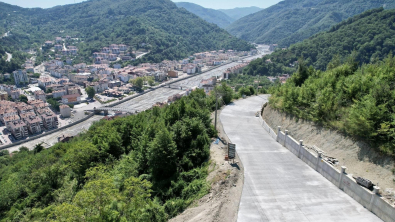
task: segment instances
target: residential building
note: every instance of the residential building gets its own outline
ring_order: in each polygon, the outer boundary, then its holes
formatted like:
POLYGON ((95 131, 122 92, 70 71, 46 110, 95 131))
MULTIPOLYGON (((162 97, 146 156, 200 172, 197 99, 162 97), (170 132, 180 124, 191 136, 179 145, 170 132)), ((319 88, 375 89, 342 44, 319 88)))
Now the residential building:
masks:
POLYGON ((16 89, 18 90, 13 90, 9 92, 9 94, 13 100, 18 100, 20 96, 21 95, 20 90, 16 89))
POLYGON ((70 74, 69 77, 70 81, 75 83, 78 84, 83 85, 84 83, 84 82, 88 81, 89 77, 90 77, 91 73, 83 73, 81 74, 70 74))
POLYGON ((71 117, 71 108, 67 105, 60 105, 60 112, 62 117, 67 118, 71 117))
POLYGON ((81 92, 80 94, 80 88, 77 86, 69 86, 71 87, 66 87, 67 90, 67 94, 64 95, 68 95, 79 94, 80 96, 81 92))
POLYGON ((50 85, 55 84, 50 78, 46 77, 38 79, 38 83, 39 87, 46 89, 46 87, 50 85))
POLYGON ((28 129, 27 124, 20 120, 18 120, 9 123, 9 131, 11 131, 11 134, 18 140, 24 138, 28 136, 28 129))
POLYGON ((199 85, 199 89, 200 88, 204 89, 205 93, 208 94, 213 90, 214 90, 215 86, 217 82, 217 81, 216 77, 211 77, 211 78, 204 80, 203 79, 199 85))
POLYGON ((80 103, 81 101, 81 96, 78 94, 74 94, 70 95, 66 95, 62 96, 62 103, 65 104, 69 104, 80 103))
POLYGON ((39 117, 37 116, 30 116, 26 121, 26 123, 28 130, 31 134, 35 134, 40 133, 44 130, 43 120, 39 117))
POLYGON ((58 51, 62 50, 63 48, 63 46, 58 44, 56 45, 55 46, 55 50, 58 51))
POLYGON ((7 128, 8 129, 10 130, 10 123, 17 121, 19 121, 21 119, 17 114, 15 115, 7 116, 2 119, 2 120, 4 124, 7 128))
POLYGON ((51 41, 46 41, 45 44, 46 47, 52 46, 53 44, 53 42, 51 41))
POLYGON ((41 100, 45 102, 46 102, 46 95, 44 91, 42 90, 38 90, 34 92, 35 99, 37 100, 41 100))
POLYGON ((179 76, 177 71, 168 71, 168 77, 174 78, 178 78, 179 76))
POLYGON ((53 99, 54 98, 59 98, 65 95, 67 95, 67 91, 64 89, 60 90, 57 90, 52 92, 53 99))
POLYGON ((57 127, 58 125, 58 119, 56 115, 48 108, 47 109, 39 110, 38 111, 39 115, 40 113, 40 117, 43 121, 43 126, 47 129, 52 129, 57 127))
POLYGON ((110 88, 119 87, 123 84, 119 81, 112 81, 110 83, 109 81, 108 87, 110 88))
POLYGON ((17 112, 18 110, 18 114, 28 113, 30 112, 34 112, 34 107, 30 105, 23 103, 16 103, 15 107, 16 107, 17 112))
POLYGON ((0 100, 8 100, 8 93, 4 91, 0 91, 0 100))
POLYGON ((26 71, 22 70, 16 70, 18 71, 14 71, 13 74, 15 82, 16 85, 18 86, 22 84, 22 85, 27 84, 29 83, 29 79, 26 71))

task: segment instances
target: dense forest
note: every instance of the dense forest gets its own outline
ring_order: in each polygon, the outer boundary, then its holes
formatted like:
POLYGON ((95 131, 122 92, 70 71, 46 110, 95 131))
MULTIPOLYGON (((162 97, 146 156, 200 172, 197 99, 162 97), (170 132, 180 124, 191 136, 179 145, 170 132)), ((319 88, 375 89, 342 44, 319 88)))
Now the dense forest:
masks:
POLYGON ((334 26, 328 31, 320 33, 302 42, 294 44, 286 50, 279 49, 270 55, 254 61, 246 68, 245 73, 252 75, 262 75, 273 76, 285 73, 291 74, 296 71, 298 60, 302 58, 308 66, 312 65, 315 69, 326 70, 328 63, 334 59, 344 61, 351 57, 360 64, 373 62, 377 60, 381 60, 391 53, 395 53, 395 10, 386 10, 380 8, 367 11, 361 14, 340 23, 334 26))
MULTIPOLYGON (((2 47, 2 45, 0 45, 0 74, 9 73, 11 73, 16 70, 20 68, 23 63, 24 63, 27 56, 23 53, 18 51, 14 51, 12 54, 12 58, 11 61, 7 61, 8 56, 7 56, 6 52, 13 52, 10 50, 11 51, 6 51, 6 48, 2 47)), ((2 77, 0 77, 0 83, 4 82, 3 81, 2 77)))
POLYGON ((284 0, 273 6, 243 18, 233 23, 226 28, 230 33, 245 40, 257 43, 274 44, 278 44, 282 47, 287 47, 294 43, 302 41, 317 33, 327 30, 332 26, 346 19, 370 9, 384 7, 387 9, 395 8, 395 2, 392 0, 381 0, 377 1, 363 0, 284 0))
POLYGON ((224 28, 231 24, 235 20, 223 12, 213 9, 205 8, 199 5, 187 2, 177 2, 175 3, 178 7, 183 8, 184 8, 190 12, 198 16, 208 22, 211 23, 217 24, 219 27, 224 28))
MULTIPOLYGON (((210 114, 215 106, 215 96, 206 96, 203 90, 195 90, 191 95, 163 108, 157 107, 139 114, 110 121, 103 120, 92 125, 88 131, 66 143, 59 143, 47 150, 38 144, 32 152, 22 147, 19 152, 15 152, 11 155, 6 151, 0 152, 0 221, 164 221, 178 214, 194 200, 206 194, 211 187, 207 181, 210 138, 216 136, 216 132, 211 123, 210 114)), ((234 92, 224 84, 216 88, 223 93, 223 102, 229 103, 234 92)))
POLYGON ((45 40, 52 40, 57 36, 64 37, 68 35, 79 39, 80 43, 78 46, 80 54, 87 59, 96 51, 113 43, 118 44, 122 43, 131 46, 135 49, 140 48, 143 43, 149 46, 150 53, 142 62, 159 62, 165 59, 180 59, 197 52, 220 49, 248 50, 253 47, 244 41, 232 36, 214 24, 210 24, 197 16, 183 9, 178 8, 174 3, 168 0, 120 0, 116 1, 106 0, 93 0, 85 2, 46 9, 26 9, 8 5, 0 2, 1 9, 5 9, 0 15, 0 22, 4 24, 4 29, 12 32, 14 41, 9 43, 9 47, 17 49, 35 49, 41 46, 45 40))
POLYGON ((307 66, 303 63, 299 64, 298 70, 285 85, 272 88, 272 95, 269 101, 272 107, 304 119, 310 120, 341 131, 371 143, 382 152, 389 155, 395 155, 395 125, 394 118, 395 96, 394 92, 395 74, 395 58, 391 54, 382 61, 376 61, 370 64, 365 64, 359 67, 358 63, 351 59, 342 65, 340 60, 334 60, 328 66, 328 70, 323 72, 307 66))

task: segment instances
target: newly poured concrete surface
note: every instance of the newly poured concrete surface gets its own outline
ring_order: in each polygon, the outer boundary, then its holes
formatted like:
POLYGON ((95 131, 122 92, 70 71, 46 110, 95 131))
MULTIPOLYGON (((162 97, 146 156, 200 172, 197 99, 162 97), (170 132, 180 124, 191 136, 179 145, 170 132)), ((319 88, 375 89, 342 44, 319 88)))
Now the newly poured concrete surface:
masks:
POLYGON ((237 145, 237 151, 245 168, 245 179, 238 217, 238 222, 267 221, 280 222, 284 221, 301 222, 314 222, 329 221, 342 222, 346 221, 367 222, 382 221, 322 176, 299 159, 284 147, 279 144, 261 127, 258 118, 254 115, 267 100, 267 96, 259 96, 237 101, 224 109, 220 116, 224 129, 230 140, 237 145))

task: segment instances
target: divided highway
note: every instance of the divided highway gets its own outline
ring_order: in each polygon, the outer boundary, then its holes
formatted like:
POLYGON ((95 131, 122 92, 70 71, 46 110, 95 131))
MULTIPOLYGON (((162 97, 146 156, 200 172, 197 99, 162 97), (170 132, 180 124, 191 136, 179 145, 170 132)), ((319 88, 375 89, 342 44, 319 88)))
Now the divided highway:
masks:
POLYGON ((381 220, 306 164, 287 149, 275 141, 261 126, 259 120, 255 115, 260 109, 263 103, 267 102, 267 96, 257 96, 242 100, 236 101, 233 105, 229 105, 221 112, 220 119, 227 135, 231 141, 237 145, 237 152, 244 166, 245 177, 243 191, 238 214, 238 222, 264 222, 268 221, 275 222, 321 222, 326 221, 341 222, 377 222, 381 220))

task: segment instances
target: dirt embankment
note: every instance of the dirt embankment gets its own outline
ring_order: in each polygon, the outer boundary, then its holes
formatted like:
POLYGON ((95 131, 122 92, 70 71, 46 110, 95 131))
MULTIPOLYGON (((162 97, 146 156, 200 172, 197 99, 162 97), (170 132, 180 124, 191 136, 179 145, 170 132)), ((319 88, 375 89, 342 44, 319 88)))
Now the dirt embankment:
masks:
POLYGON ((394 158, 386 157, 378 153, 366 143, 354 140, 334 130, 326 129, 313 123, 313 122, 302 120, 298 120, 292 116, 277 111, 267 106, 263 113, 263 118, 273 129, 277 130, 278 125, 282 127, 282 131, 289 130, 290 135, 297 140, 303 140, 305 145, 310 146, 314 145, 321 149, 328 156, 336 158, 339 160, 338 169, 342 166, 347 166, 347 173, 357 177, 360 176, 370 180, 375 184, 378 184, 382 191, 383 195, 395 196, 395 177, 393 172, 395 168, 394 158))
MULTIPOLYGON (((210 148, 211 154, 210 159, 211 163, 209 171, 210 171, 207 181, 211 183, 211 188, 210 193, 194 203, 180 215, 170 220, 170 222, 193 222, 197 221, 212 222, 236 222, 237 220, 238 210, 241 197, 244 180, 243 171, 244 173, 243 167, 238 157, 233 161, 228 162, 224 159, 227 152, 227 143, 230 142, 223 130, 221 122, 218 123, 219 136, 225 143, 220 142, 217 144, 212 144, 210 148)), ((214 115, 212 115, 212 119, 214 119, 214 115)))

